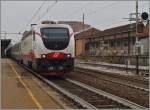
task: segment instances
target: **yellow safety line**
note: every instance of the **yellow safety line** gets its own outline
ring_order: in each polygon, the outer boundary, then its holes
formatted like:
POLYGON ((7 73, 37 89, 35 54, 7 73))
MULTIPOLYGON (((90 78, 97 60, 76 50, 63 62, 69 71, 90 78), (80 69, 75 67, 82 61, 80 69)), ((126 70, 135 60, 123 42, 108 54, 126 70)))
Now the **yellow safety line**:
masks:
POLYGON ((37 100, 29 88, 24 82, 21 78, 20 76, 11 63, 9 62, 10 65, 13 71, 16 73, 17 77, 22 84, 25 88, 27 91, 29 95, 35 103, 40 110, 43 110, 43 108, 39 102, 37 100))

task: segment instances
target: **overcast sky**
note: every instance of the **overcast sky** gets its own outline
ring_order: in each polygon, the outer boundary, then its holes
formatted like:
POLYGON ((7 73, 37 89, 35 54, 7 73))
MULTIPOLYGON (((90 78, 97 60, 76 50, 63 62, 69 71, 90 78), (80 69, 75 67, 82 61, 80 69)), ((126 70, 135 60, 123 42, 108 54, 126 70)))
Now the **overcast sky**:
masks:
MULTIPOLYGON (((91 26, 99 29, 102 30, 121 25, 130 23, 127 19, 123 19, 129 17, 129 13, 134 13, 135 11, 135 1, 121 1, 123 0, 117 1, 66 1, 61 1, 57 0, 59 1, 55 5, 55 1, 44 1, 46 2, 40 1, 2 1, 1 4, 1 31, 14 32, 24 31, 25 29, 29 29, 31 25, 27 25, 27 23, 37 23, 38 22, 42 20, 53 20, 60 21, 58 20, 64 21, 68 20, 69 21, 82 21, 82 15, 84 12, 85 16, 85 23, 90 24, 91 26), (34 18, 31 22, 28 21, 30 21, 32 17, 39 8, 43 3, 43 6, 38 12, 34 18), (54 7, 50 8, 49 7, 53 6, 54 7), (47 11, 48 7, 50 9, 47 11)), ((149 1, 139 1, 139 11, 140 13, 144 11, 149 12, 149 1)), ((5 37, 13 39, 14 42, 18 41, 21 37, 20 35, 8 35, 5 37)))

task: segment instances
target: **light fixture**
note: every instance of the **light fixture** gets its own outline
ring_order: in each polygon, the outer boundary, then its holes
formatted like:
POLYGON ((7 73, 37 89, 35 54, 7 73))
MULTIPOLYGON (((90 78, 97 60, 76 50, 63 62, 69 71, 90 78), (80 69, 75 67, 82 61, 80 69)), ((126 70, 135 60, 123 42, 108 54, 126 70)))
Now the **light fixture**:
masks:
POLYGON ((46 55, 44 54, 41 55, 42 58, 46 58, 46 55))
POLYGON ((71 58, 71 54, 66 54, 67 59, 68 58, 71 58))

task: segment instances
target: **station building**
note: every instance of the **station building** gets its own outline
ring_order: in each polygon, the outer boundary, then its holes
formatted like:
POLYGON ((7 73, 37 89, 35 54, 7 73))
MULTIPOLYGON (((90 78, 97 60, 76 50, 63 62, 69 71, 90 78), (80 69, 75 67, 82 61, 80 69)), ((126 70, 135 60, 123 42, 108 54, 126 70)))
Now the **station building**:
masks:
MULTIPOLYGON (((76 54, 77 56, 80 55, 84 55, 103 56, 122 55, 128 55, 130 51, 130 55, 134 55, 135 51, 136 32, 136 25, 134 22, 133 24, 129 24, 112 28, 101 31, 97 29, 93 28, 86 29, 80 32, 75 33, 76 47, 76 54), (79 48, 77 48, 77 47, 81 47, 79 48)), ((139 41, 141 42, 142 50, 142 54, 144 55, 148 55, 148 46, 149 42, 148 37, 149 39, 148 23, 144 28, 142 34, 138 35, 139 41)))
MULTIPOLYGON (((135 64, 136 62, 136 58, 135 54, 136 48, 135 49, 136 41, 136 24, 134 23, 125 25, 115 27, 108 29, 102 31, 94 28, 85 29, 85 30, 75 33, 75 37, 76 53, 76 57, 81 56, 85 56, 94 57, 98 58, 98 60, 115 63, 119 63, 123 64, 125 63, 127 58, 130 58, 131 62, 131 64, 135 64)), ((147 23, 147 25, 143 27, 143 32, 138 35, 138 38, 140 42, 141 47, 139 57, 139 61, 141 65, 148 65, 148 61, 149 57, 148 58, 149 52, 149 23, 147 23)))
POLYGON ((93 43, 91 41, 93 37, 94 39, 94 35, 100 32, 101 32, 101 31, 95 28, 91 27, 86 29, 85 29, 78 32, 75 32, 75 50, 76 48, 75 52, 76 56, 84 54, 86 54, 90 53, 90 50, 89 43, 93 43))

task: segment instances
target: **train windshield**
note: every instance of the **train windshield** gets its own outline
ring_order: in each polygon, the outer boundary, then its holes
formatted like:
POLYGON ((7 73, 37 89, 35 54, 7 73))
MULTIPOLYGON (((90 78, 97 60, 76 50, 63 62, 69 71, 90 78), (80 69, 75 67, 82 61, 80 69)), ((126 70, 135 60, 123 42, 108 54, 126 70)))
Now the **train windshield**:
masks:
POLYGON ((45 47, 52 50, 60 50, 64 49, 68 46, 69 42, 69 30, 66 28, 42 28, 41 31, 42 38, 44 43, 45 47))

